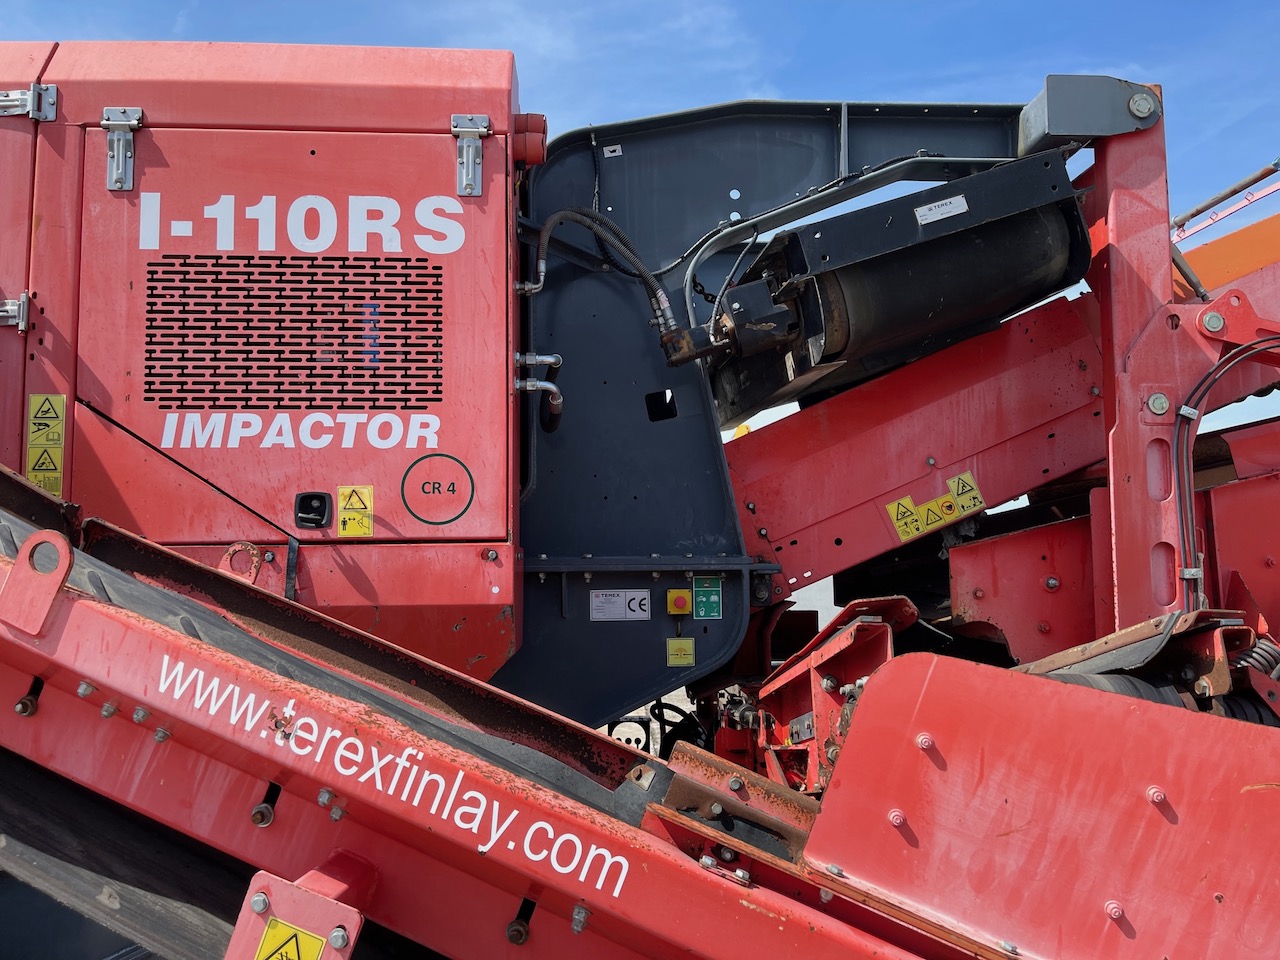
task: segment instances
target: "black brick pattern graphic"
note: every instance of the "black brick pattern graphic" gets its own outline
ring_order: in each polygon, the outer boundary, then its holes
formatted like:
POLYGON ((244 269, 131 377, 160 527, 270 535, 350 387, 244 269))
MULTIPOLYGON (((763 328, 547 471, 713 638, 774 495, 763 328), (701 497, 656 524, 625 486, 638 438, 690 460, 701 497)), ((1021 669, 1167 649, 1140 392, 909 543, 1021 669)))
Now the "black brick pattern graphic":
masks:
POLYGON ((324 256, 169 255, 148 264, 144 398, 164 409, 393 409, 443 401, 443 322, 445 305, 443 267, 423 258, 324 256))

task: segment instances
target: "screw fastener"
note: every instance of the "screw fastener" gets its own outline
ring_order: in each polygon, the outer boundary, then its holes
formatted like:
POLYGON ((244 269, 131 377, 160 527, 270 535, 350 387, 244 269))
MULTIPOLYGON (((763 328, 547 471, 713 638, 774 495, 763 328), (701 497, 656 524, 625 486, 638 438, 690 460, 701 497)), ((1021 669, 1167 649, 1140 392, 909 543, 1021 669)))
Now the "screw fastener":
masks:
POLYGON ((573 908, 572 915, 571 929, 574 934, 581 934, 586 927, 590 912, 587 908, 579 904, 573 908))
POLYGON ((109 702, 103 704, 100 712, 100 716, 105 719, 112 717, 117 711, 117 707, 109 702))
POLYGON ((95 686, 87 681, 81 681, 77 688, 77 695, 82 698, 87 698, 96 690, 95 686))
POLYGON ((738 868, 734 872, 735 877, 744 883, 750 883, 750 875, 748 871, 742 868, 738 868))
POLYGON ((1120 920, 1124 915, 1124 911, 1122 906, 1118 901, 1110 900, 1105 905, 1105 911, 1108 917, 1114 920, 1120 920))
POLYGON ((1163 415, 1168 412, 1170 405, 1168 398, 1165 394, 1157 392, 1152 394, 1147 401, 1147 408, 1154 414, 1158 416, 1163 415))
POLYGON ((1045 579, 1045 586, 1047 590, 1054 591, 1058 589, 1061 584, 1058 578, 1051 576, 1045 579))
POLYGON ((327 938, 329 945, 336 949, 343 949, 349 945, 350 941, 347 931, 344 927, 338 926, 331 931, 327 938))
POLYGON ((170 736, 170 732, 162 728, 157 728, 154 734, 154 740, 158 743, 166 741, 170 736))
POLYGON ((15 702, 14 711, 17 715, 27 717, 33 716, 36 712, 38 708, 38 702, 36 698, 28 694, 15 702))
POLYGON ((270 905, 269 899, 265 893, 261 892, 256 892, 250 900, 250 907, 254 913, 259 914, 266 912, 270 905))
POLYGON ((517 919, 510 922, 506 929, 506 936, 509 942, 515 945, 521 945, 528 941, 529 935, 529 928, 527 923, 521 920, 517 919))
POLYGON ((926 732, 921 732, 916 738, 916 745, 923 751, 928 751, 934 749, 936 743, 932 736, 926 732))
POLYGON ((895 808, 889 811, 888 819, 892 826, 899 828, 903 827, 906 823, 906 815, 899 809, 895 808))
POLYGON ((266 827, 270 825, 274 818, 274 809, 270 804, 263 803, 254 807, 251 813, 251 821, 255 826, 262 827, 266 827))
POLYGON ((1221 332, 1225 326, 1225 319, 1219 312, 1212 311, 1205 314, 1202 320, 1202 324, 1205 330, 1212 333, 1221 332))
POLYGON ((1128 106, 1130 113, 1135 117, 1139 119, 1144 119, 1150 116, 1155 110, 1155 100, 1150 94, 1144 93, 1138 93, 1130 98, 1128 106))
POLYGON ((744 786, 744 782, 739 776, 732 776, 729 781, 728 785, 730 790, 734 792, 742 790, 744 786))
POLYGON ((134 723, 139 724, 143 723, 150 716, 149 711, 140 706, 135 708, 132 715, 132 719, 134 723))
POLYGON ((319 806, 324 807, 328 806, 333 801, 334 797, 333 792, 326 788, 322 788, 319 792, 317 798, 317 802, 319 806))
POLYGON ((1154 805, 1159 805, 1165 803, 1167 799, 1167 795, 1163 789, 1156 785, 1148 786, 1146 793, 1147 800, 1154 805))

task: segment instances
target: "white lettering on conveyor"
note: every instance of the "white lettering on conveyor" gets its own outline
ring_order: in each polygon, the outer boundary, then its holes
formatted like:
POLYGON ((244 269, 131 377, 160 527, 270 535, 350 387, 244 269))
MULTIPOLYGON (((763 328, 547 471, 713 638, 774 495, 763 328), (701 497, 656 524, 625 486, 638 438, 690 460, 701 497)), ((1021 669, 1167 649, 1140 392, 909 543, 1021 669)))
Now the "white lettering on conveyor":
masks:
POLYGON ((365 784, 395 801, 421 810, 464 833, 473 834, 479 855, 486 855, 505 839, 505 850, 519 854, 531 863, 547 862, 553 870, 618 899, 630 872, 628 859, 594 843, 588 844, 571 831, 558 832, 551 823, 540 819, 521 827, 523 811, 505 808, 502 801, 490 797, 481 784, 470 784, 466 770, 433 771, 421 764, 425 753, 413 747, 395 748, 367 742, 361 737, 298 713, 295 699, 288 700, 268 724, 261 724, 270 707, 268 698, 164 655, 160 666, 158 691, 199 711, 257 736, 318 765, 317 778, 325 781, 331 776, 365 784), (285 722, 282 729, 275 724, 281 717, 285 722))

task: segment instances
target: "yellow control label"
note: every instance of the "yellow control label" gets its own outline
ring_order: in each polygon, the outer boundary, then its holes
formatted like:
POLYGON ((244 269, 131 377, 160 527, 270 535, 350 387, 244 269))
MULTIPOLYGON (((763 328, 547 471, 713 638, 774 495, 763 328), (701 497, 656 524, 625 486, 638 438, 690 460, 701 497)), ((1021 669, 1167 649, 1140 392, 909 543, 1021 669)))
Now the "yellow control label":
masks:
POLYGON ((962 519, 965 515, 985 509, 986 504, 971 473, 967 471, 947 480, 948 492, 918 506, 911 497, 900 498, 885 505, 889 518, 901 541, 906 542, 962 519))
POLYGON ((338 536, 342 538, 360 538, 373 536, 373 485, 368 485, 338 486, 337 508, 338 516, 338 536))
POLYGON ((61 497, 63 492, 63 473, 66 430, 66 395, 31 394, 28 399, 26 478, 52 495, 61 497))
POLYGON ((682 667, 695 665, 694 641, 692 637, 667 638, 667 667, 682 667))
POLYGON ((254 960, 319 960, 326 941, 322 938, 272 917, 268 923, 254 960))

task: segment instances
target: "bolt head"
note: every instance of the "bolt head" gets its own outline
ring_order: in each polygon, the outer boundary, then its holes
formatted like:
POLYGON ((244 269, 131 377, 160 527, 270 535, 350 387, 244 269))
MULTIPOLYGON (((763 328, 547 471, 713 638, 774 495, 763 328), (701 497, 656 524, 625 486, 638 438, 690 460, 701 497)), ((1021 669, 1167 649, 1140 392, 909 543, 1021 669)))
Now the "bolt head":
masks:
POLYGON ((1059 588, 1061 584, 1058 578, 1051 576, 1045 579, 1045 586, 1047 590, 1054 591, 1059 588))
POLYGON ((527 923, 518 919, 510 922, 506 929, 506 936, 509 942, 515 945, 521 945, 528 941, 529 935, 529 929, 527 923))
POLYGON ((705 869, 713 869, 716 865, 716 859, 710 855, 702 855, 699 860, 699 864, 705 869))
POLYGON ((162 728, 157 728, 154 734, 154 740, 158 743, 166 741, 170 736, 170 732, 162 728))
POLYGON ((889 811, 888 819, 892 826, 899 828, 903 827, 906 823, 906 815, 899 809, 895 808, 889 811))
POLYGON ((1128 105, 1130 113, 1135 117, 1139 119, 1144 119, 1152 114, 1155 109, 1155 100, 1150 94, 1144 93, 1138 93, 1131 97, 1128 105))
POLYGON ((322 788, 317 795, 317 802, 319 806, 324 807, 328 806, 333 801, 334 797, 333 792, 326 788, 322 788))
POLYGON ((843 877, 845 874, 842 868, 835 864, 828 864, 827 871, 833 875, 839 877, 843 877))
POLYGON ((31 696, 24 696, 15 703, 14 711, 17 715, 28 717, 34 715, 37 709, 37 702, 35 698, 31 696))
POLYGON ((345 811, 339 807, 335 806, 330 809, 330 817, 331 821, 336 822, 340 820, 345 815, 345 811))
POLYGON ((331 931, 327 938, 329 945, 336 949, 342 949, 348 946, 350 941, 347 931, 344 927, 338 926, 331 931))
POLYGON ((1168 412, 1170 405, 1168 398, 1165 394, 1157 392, 1152 394, 1147 401, 1147 408, 1154 414, 1158 416, 1163 415, 1168 412))
POLYGON ((820 892, 820 900, 824 903, 829 903, 834 897, 834 893, 831 891, 824 888, 820 892))
POLYGON ((762 527, 758 529, 758 536, 765 538, 767 537, 767 529, 762 527))
POLYGON ((1159 805, 1165 803, 1167 799, 1167 795, 1163 789, 1156 785, 1152 785, 1147 789, 1146 794, 1148 801, 1154 805, 1159 805))
POLYGON ((274 808, 265 802, 254 807, 251 813, 251 822, 258 827, 266 827, 270 825, 274 818, 274 808))
POLYGON ((273 551, 268 550, 263 553, 263 560, 268 563, 272 563, 275 559, 275 555, 273 551))
POLYGON ((105 719, 113 716, 117 711, 116 706, 110 703, 104 703, 100 712, 100 716, 105 719))
POLYGON ((1124 911, 1122 906, 1118 901, 1110 900, 1105 905, 1105 911, 1108 917, 1114 920, 1120 920, 1124 915, 1124 911))
POLYGON ((936 743, 931 735, 926 732, 922 732, 917 736, 916 741, 917 746, 923 751, 928 751, 935 748, 936 743))
POLYGON ((839 682, 835 676, 828 675, 821 678, 821 686, 822 690, 828 693, 835 693, 839 687, 839 682))
POLYGON ((981 588, 975 588, 972 592, 972 596, 976 599, 982 599, 985 595, 985 591, 981 588))
POLYGON ((263 892, 256 892, 250 900, 250 907, 255 914, 261 914, 267 911, 270 905, 268 896, 263 892))
POLYGON ((77 688, 77 695, 82 698, 88 698, 95 690, 95 686, 87 681, 81 681, 77 688))
POLYGON ((717 802, 713 802, 710 807, 711 816, 720 817, 724 812, 723 805, 717 802))
POLYGON ((1220 312, 1212 311, 1205 314, 1202 320, 1202 325, 1206 331, 1214 333, 1221 332, 1225 326, 1225 319, 1220 312))
POLYGON ((750 882, 750 875, 748 871, 742 868, 738 868, 733 872, 736 878, 745 883, 750 882))
POLYGON ((732 776, 729 781, 729 789, 734 792, 742 790, 744 786, 744 782, 741 777, 736 776, 732 776))
POLYGON ((149 712, 144 707, 138 707, 133 711, 132 718, 133 722, 137 724, 143 723, 149 716, 149 712))

